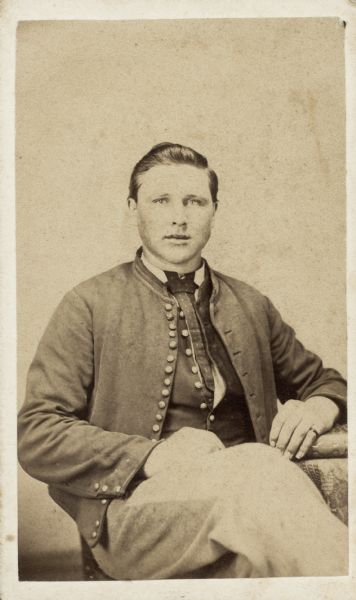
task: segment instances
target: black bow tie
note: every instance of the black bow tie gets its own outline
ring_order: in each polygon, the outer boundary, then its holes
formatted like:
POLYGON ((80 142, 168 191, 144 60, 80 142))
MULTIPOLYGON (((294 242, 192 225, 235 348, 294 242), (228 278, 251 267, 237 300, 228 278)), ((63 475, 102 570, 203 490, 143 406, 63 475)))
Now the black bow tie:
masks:
POLYGON ((165 271, 166 276, 168 281, 168 287, 169 291, 173 294, 180 292, 185 292, 193 295, 198 286, 194 281, 195 271, 188 273, 180 275, 175 272, 165 271))

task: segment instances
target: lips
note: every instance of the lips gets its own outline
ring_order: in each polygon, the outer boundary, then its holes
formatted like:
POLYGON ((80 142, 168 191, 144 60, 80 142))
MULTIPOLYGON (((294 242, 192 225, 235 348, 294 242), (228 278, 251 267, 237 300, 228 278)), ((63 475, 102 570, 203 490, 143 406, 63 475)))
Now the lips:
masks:
POLYGON ((167 239, 185 240, 189 240, 190 238, 191 237, 183 234, 173 234, 175 235, 169 235, 164 237, 167 239))

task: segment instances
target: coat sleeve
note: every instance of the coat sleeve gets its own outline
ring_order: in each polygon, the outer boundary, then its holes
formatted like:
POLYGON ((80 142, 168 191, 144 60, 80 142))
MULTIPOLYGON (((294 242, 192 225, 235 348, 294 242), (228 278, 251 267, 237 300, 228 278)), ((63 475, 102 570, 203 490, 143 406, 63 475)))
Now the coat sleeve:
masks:
POLYGON ((296 337, 294 330, 282 320, 281 315, 267 297, 268 315, 270 327, 270 345, 276 384, 278 397, 282 403, 291 398, 305 400, 313 396, 324 396, 334 401, 340 408, 339 420, 346 420, 346 382, 339 372, 333 369, 324 367, 320 357, 306 349, 296 337))
POLYGON ((119 497, 123 495, 128 485, 144 463, 155 445, 152 441, 142 436, 126 434, 104 430, 89 423, 88 419, 90 398, 94 383, 94 346, 91 311, 85 301, 73 290, 66 295, 55 312, 40 342, 37 352, 29 370, 25 400, 18 417, 19 461, 23 468, 32 476, 48 484, 53 484, 72 494, 88 498, 103 497, 119 497))

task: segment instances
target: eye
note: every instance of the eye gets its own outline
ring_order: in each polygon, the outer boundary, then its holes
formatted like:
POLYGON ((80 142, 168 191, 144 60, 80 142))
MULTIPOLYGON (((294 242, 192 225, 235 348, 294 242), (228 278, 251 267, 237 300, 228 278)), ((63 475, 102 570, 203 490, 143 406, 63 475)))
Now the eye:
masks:
POLYGON ((151 201, 154 203, 159 204, 164 204, 168 202, 168 198, 164 197, 160 197, 159 198, 155 198, 151 201))
POLYGON ((203 204, 203 200, 200 198, 196 197, 193 197, 189 198, 189 203, 193 205, 196 205, 201 206, 203 204))

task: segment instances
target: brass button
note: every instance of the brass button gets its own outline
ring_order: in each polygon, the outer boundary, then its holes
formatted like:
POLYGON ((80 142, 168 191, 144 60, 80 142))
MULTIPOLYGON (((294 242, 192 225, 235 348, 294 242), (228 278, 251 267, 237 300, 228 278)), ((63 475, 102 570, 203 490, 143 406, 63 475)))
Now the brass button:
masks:
POLYGON ((98 527, 100 526, 100 521, 98 520, 95 521, 95 526, 98 527))
POLYGON ((160 430, 160 426, 158 424, 154 424, 152 427, 152 429, 154 432, 158 432, 160 430))
POLYGON ((120 485, 116 485, 114 489, 115 493, 119 493, 121 489, 121 486, 120 485))
POLYGON ((202 389, 203 386, 201 382, 200 381, 196 381, 194 384, 195 388, 198 389, 202 389))
POLYGON ((182 336, 184 337, 188 337, 189 335, 189 331, 187 329, 183 329, 181 333, 182 336))
POLYGON ((181 311, 179 313, 180 318, 184 318, 184 313, 185 312, 181 311))
POLYGON ((173 372, 173 368, 170 366, 166 366, 165 368, 165 372, 169 374, 171 374, 173 372))
POLYGON ((174 316, 172 312, 168 312, 167 311, 166 316, 168 320, 173 320, 174 318, 174 316))
POLYGON ((162 421, 162 417, 163 418, 161 414, 157 413, 159 414, 156 414, 156 420, 161 421, 162 421))
POLYGON ((212 423, 215 419, 215 416, 212 414, 210 416, 209 414, 209 419, 212 423))
POLYGON ((97 532, 95 531, 93 531, 91 535, 92 535, 93 538, 96 538, 97 536, 97 532))
POLYGON ((166 397, 169 396, 169 390, 165 389, 163 389, 161 393, 163 397, 164 396, 166 397))
POLYGON ((191 369, 192 373, 196 374, 197 373, 198 373, 199 370, 197 366, 194 365, 194 367, 193 365, 191 369))
POLYGON ((108 490, 108 485, 104 484, 102 487, 102 491, 105 492, 108 490))
POLYGON ((164 380, 164 384, 168 386, 171 384, 171 379, 169 378, 165 378, 164 380))
POLYGON ((185 351, 185 353, 187 356, 191 356, 192 354, 192 350, 189 348, 188 347, 185 351))
POLYGON ((167 358, 167 362, 173 362, 175 359, 173 355, 168 355, 167 358))
POLYGON ((176 324, 172 322, 170 323, 169 324, 169 329, 174 330, 176 330, 176 324))
POLYGON ((174 339, 173 341, 170 341, 169 346, 172 350, 173 349, 177 348, 177 343, 174 339))
POLYGON ((167 311, 171 311, 172 309, 173 308, 171 304, 167 303, 166 305, 165 303, 165 310, 167 311))
POLYGON ((100 488, 100 485, 97 481, 94 485, 94 489, 97 490, 100 488))
POLYGON ((205 409, 207 408, 207 404, 204 402, 203 401, 200 405, 200 409, 204 410, 205 409))
POLYGON ((166 407, 166 403, 163 401, 159 401, 158 404, 159 408, 164 409, 166 407))
POLYGON ((102 499, 101 502, 102 506, 103 505, 107 504, 107 499, 102 499))
POLYGON ((173 338, 176 336, 176 332, 172 330, 170 331, 169 332, 169 336, 173 338))

